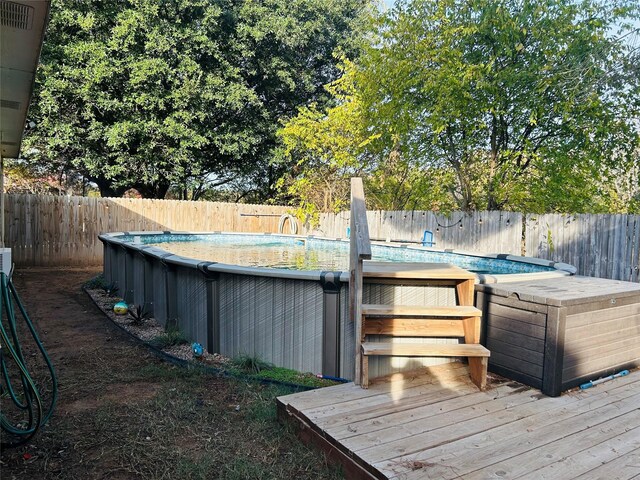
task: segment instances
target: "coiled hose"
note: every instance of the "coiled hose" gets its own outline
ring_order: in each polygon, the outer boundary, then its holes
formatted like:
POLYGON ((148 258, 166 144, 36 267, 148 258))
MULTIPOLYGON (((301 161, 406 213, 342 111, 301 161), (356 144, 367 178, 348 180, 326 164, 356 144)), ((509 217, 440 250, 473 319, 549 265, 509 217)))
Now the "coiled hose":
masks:
MULTIPOLYGON (((51 417, 56 403, 58 387, 57 380, 52 363, 24 307, 10 278, 4 273, 0 273, 0 312, 2 316, 0 323, 0 369, 2 373, 2 380, 0 384, 0 398, 2 402, 0 412, 0 426, 3 432, 0 448, 14 447, 28 442, 51 417), (47 382, 37 382, 29 371, 23 348, 19 339, 18 324, 14 304, 15 304, 47 366, 51 390, 45 392, 42 388, 47 382), (7 363, 12 360, 11 367, 16 367, 18 371, 12 371, 7 363), (14 408, 6 408, 11 401, 14 408)), ((29 351, 30 358, 34 358, 36 353, 29 351)))

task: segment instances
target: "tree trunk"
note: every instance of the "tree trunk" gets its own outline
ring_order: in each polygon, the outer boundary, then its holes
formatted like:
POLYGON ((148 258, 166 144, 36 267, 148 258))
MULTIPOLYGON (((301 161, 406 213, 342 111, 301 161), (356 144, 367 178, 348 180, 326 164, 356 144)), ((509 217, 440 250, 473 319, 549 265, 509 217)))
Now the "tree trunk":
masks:
POLYGON ((91 178, 90 180, 96 183, 99 189, 101 197, 105 198, 110 197, 121 197, 128 188, 126 187, 114 187, 109 180, 102 178, 91 178))
POLYGON ((169 189, 170 185, 167 181, 160 181, 152 184, 136 184, 133 186, 140 194, 143 198, 164 199, 169 189))

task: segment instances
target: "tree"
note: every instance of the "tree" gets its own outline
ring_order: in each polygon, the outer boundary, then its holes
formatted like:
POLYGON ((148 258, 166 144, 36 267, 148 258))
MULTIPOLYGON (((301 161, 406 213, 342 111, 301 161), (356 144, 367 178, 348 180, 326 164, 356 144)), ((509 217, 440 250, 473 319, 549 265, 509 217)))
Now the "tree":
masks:
POLYGON ((312 101, 323 103, 327 97, 321 85, 334 80, 336 73, 332 51, 341 44, 349 49, 349 36, 364 5, 362 0, 331 2, 319 0, 219 0, 113 0, 95 1, 61 0, 54 2, 38 74, 31 115, 37 126, 27 137, 25 144, 28 160, 56 169, 72 169, 97 184, 103 196, 119 195, 133 186, 144 196, 162 198, 173 184, 182 192, 206 178, 223 185, 244 178, 260 179, 260 183, 243 182, 246 190, 255 190, 261 199, 272 195, 277 176, 269 162, 279 122, 294 113, 297 106, 312 101))
POLYGON ((365 177, 369 194, 367 200, 370 208, 385 208, 395 210, 418 208, 433 208, 449 210, 452 204, 442 204, 441 172, 434 171, 428 177, 422 174, 415 163, 399 154, 396 135, 392 131, 374 132, 369 128, 366 111, 355 83, 357 72, 354 63, 342 56, 340 65, 342 77, 326 86, 327 91, 334 98, 335 105, 321 109, 316 103, 299 109, 298 115, 287 122, 279 132, 283 147, 278 158, 286 163, 294 161, 295 165, 280 179, 279 185, 286 198, 292 198, 299 206, 299 213, 315 218, 319 212, 336 212, 348 206, 350 176, 361 175, 365 177))
MULTIPOLYGON (((528 211, 601 211, 621 209, 608 187, 615 175, 625 174, 633 164, 633 152, 639 143, 640 97, 640 53, 628 39, 635 31, 626 20, 638 15, 640 6, 635 1, 561 0, 413 0, 399 2, 388 14, 373 19, 371 39, 348 71, 361 112, 343 123, 360 122, 358 129, 376 137, 359 156, 363 162, 352 167, 369 173, 368 189, 376 194, 380 207, 393 208, 398 204, 423 205, 445 210, 454 205, 462 209, 516 209, 528 211), (407 183, 417 188, 407 190, 407 183)), ((332 118, 333 110, 323 110, 325 122, 332 118)))
MULTIPOLYGON (((418 0, 401 3, 381 24, 380 35, 361 58, 359 84, 373 124, 383 129, 391 118, 405 154, 422 160, 423 164, 450 170, 457 178, 451 192, 461 208, 548 210, 565 207, 566 190, 531 190, 531 184, 550 178, 560 184, 563 177, 602 179, 608 170, 631 161, 638 138, 637 122, 640 117, 640 78, 630 45, 611 36, 611 30, 621 23, 623 33, 632 28, 623 22, 638 12, 638 3, 555 0, 447 0, 436 2, 418 0)), ((586 200, 592 195, 584 189, 572 192, 586 200)))

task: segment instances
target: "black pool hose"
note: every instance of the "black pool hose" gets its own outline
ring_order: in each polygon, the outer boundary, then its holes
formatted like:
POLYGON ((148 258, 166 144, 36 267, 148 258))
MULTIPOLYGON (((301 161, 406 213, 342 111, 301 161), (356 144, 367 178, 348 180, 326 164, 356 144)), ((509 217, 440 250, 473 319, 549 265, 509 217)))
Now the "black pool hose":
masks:
POLYGON ((0 276, 0 313, 2 317, 0 324, 0 369, 2 374, 0 384, 0 397, 2 404, 0 411, 0 426, 3 433, 0 448, 9 448, 21 445, 29 441, 50 418, 55 408, 58 390, 57 378, 51 361, 31 321, 9 276, 1 271, 0 276), (14 304, 18 307, 21 316, 46 364, 51 382, 51 389, 47 406, 40 388, 29 372, 18 333, 17 320, 14 304), (5 403, 11 400, 18 414, 16 418, 9 419, 5 403), (12 360, 18 370, 17 374, 11 375, 7 359, 12 360))

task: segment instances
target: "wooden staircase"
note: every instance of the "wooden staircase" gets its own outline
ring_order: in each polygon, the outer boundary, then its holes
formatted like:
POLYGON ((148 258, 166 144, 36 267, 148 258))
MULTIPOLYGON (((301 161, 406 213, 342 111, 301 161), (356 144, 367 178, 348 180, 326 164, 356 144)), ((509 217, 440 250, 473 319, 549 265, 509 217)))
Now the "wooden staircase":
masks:
POLYGON ((453 265, 444 264, 365 262, 363 266, 363 277, 365 282, 405 285, 447 285, 456 288, 457 306, 446 306, 371 305, 363 304, 361 308, 361 331, 359 341, 360 363, 360 385, 365 389, 368 385, 368 356, 447 357, 468 357, 471 380, 481 389, 485 389, 488 358, 490 353, 484 346, 480 345, 481 311, 473 306, 474 274, 453 265), (389 340, 396 337, 464 338, 465 343, 453 344, 401 343, 366 341, 368 335, 383 335, 389 340))
POLYGON ((351 178, 350 242, 350 314, 355 326, 355 383, 367 388, 369 383, 368 358, 372 356, 441 357, 468 357, 470 378, 481 389, 485 389, 489 351, 480 344, 481 312, 473 306, 475 274, 450 264, 432 263, 398 263, 365 261, 371 259, 371 249, 362 179, 351 178), (456 290, 456 306, 371 305, 362 303, 363 281, 374 283, 405 285, 431 285, 450 286, 456 290), (368 340, 368 335, 378 335, 390 340, 396 337, 427 337, 464 338, 464 343, 448 344, 374 342, 368 340))

